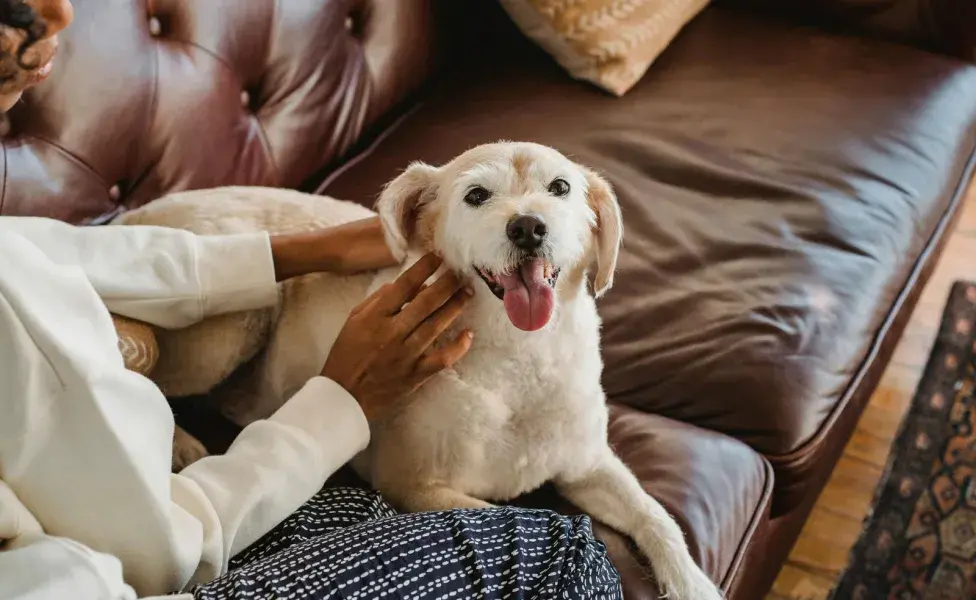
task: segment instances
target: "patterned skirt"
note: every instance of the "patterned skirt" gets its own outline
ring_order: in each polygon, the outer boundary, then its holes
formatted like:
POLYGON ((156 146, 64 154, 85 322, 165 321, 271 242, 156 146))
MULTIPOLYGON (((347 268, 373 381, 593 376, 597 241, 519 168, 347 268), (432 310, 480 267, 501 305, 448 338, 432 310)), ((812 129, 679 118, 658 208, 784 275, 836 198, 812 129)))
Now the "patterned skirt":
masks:
POLYGON ((566 517, 547 511, 510 508, 405 514, 397 514, 377 493, 356 488, 334 488, 322 490, 288 519, 230 561, 228 573, 191 591, 196 600, 235 600, 408 599, 622 599, 618 573, 607 556, 605 546, 593 536, 588 516, 566 517))

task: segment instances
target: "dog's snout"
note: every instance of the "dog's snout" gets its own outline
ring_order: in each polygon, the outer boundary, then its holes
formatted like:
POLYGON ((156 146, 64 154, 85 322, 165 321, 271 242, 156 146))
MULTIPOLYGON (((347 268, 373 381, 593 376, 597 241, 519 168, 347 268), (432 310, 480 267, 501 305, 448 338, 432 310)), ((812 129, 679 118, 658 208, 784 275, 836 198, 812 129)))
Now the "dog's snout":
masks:
POLYGON ((514 245, 523 250, 534 250, 541 246, 548 231, 546 224, 539 217, 531 215, 522 215, 514 218, 508 223, 507 230, 507 235, 514 245))

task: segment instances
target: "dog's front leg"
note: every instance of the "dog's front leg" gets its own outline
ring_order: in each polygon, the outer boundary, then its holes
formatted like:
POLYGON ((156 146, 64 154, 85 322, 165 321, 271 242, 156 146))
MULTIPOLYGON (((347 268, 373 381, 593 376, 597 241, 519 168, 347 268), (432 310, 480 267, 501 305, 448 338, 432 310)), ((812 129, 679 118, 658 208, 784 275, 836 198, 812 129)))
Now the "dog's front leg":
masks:
POLYGON ((690 554, 681 529, 660 503, 643 491, 635 476, 608 447, 594 468, 584 473, 557 479, 555 483, 559 492, 578 507, 600 522, 632 538, 649 561, 663 596, 671 600, 720 600, 722 595, 718 588, 698 566, 690 554))

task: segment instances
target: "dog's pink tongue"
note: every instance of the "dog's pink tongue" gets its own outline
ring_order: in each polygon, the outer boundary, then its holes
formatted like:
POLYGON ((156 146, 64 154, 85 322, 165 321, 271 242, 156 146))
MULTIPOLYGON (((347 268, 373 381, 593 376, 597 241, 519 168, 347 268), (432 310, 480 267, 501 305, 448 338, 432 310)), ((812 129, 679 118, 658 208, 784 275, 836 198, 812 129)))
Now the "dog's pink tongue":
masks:
POLYGON ((544 275, 545 262, 540 259, 534 259, 525 263, 517 270, 510 274, 499 277, 499 282, 504 288, 504 303, 509 319, 517 328, 527 331, 535 331, 545 326, 551 318, 554 304, 553 290, 546 281, 544 275))

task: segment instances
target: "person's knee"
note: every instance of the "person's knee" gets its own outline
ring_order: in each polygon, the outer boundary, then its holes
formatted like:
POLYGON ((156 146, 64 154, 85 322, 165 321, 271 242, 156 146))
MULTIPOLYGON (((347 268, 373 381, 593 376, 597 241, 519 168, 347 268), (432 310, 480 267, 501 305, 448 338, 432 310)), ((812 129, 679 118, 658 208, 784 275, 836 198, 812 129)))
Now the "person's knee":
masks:
POLYGON ((609 556, 606 545, 594 535, 591 519, 584 514, 573 517, 566 517, 569 530, 566 540, 565 556, 567 563, 567 576, 562 579, 560 589, 560 598, 585 599, 598 598, 615 599, 622 598, 620 575, 609 556))

